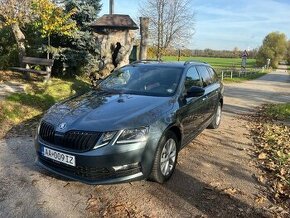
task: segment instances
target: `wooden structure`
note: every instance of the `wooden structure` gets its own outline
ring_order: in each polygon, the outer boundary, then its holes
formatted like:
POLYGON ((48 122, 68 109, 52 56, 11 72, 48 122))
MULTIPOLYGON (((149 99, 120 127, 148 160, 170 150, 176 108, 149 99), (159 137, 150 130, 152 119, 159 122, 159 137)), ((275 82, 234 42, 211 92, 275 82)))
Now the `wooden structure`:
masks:
POLYGON ((23 57, 22 62, 24 66, 25 64, 25 68, 19 67, 11 67, 11 69, 17 71, 25 73, 27 79, 31 78, 30 77, 30 73, 33 73, 44 76, 46 82, 47 81, 49 80, 51 75, 51 71, 54 61, 53 59, 49 59, 30 57, 23 57), (45 67, 45 70, 40 70, 33 68, 36 66, 45 67))
POLYGON ((107 76, 115 69, 123 66, 129 64, 129 58, 134 45, 134 41, 135 35, 134 31, 139 29, 137 24, 133 21, 129 15, 115 14, 106 14, 94 21, 90 26, 94 32, 95 37, 96 37, 100 44, 100 54, 101 56, 103 69, 99 69, 97 77, 103 78, 107 76))

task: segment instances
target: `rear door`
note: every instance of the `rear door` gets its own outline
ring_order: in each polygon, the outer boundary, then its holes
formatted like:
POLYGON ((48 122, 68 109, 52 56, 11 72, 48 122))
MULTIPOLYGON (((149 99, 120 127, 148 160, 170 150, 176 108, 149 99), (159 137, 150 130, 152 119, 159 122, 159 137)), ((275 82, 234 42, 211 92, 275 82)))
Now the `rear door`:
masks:
POLYGON ((205 66, 201 65, 203 66, 197 66, 197 70, 199 73, 201 77, 203 87, 205 88, 205 97, 207 98, 206 103, 207 101, 207 106, 206 113, 204 118, 204 122, 211 118, 212 115, 214 114, 218 99, 218 94, 219 86, 217 83, 215 78, 214 77, 214 71, 209 67, 205 66))
POLYGON ((210 84, 212 91, 212 101, 210 102, 211 106, 211 110, 210 111, 212 115, 214 115, 218 104, 220 95, 219 97, 220 86, 219 79, 216 73, 211 67, 207 67, 207 69, 210 75, 211 79, 211 86, 210 84))

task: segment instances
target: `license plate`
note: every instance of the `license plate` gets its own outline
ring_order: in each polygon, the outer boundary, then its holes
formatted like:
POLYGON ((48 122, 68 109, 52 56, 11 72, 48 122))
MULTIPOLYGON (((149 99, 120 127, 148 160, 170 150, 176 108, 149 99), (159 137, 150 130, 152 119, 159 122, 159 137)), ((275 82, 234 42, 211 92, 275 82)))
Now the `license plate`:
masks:
POLYGON ((62 163, 72 166, 75 166, 75 156, 66 154, 58 151, 56 151, 46 147, 43 147, 42 151, 42 155, 48 158, 56 161, 62 163))

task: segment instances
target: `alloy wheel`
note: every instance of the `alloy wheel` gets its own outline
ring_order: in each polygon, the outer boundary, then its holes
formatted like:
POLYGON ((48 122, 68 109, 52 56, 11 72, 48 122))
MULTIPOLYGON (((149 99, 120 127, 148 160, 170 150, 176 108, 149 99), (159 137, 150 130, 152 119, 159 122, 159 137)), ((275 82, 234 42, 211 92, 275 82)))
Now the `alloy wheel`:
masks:
POLYGON ((160 163, 161 173, 165 176, 169 175, 173 169, 175 164, 176 158, 176 142, 171 138, 167 140, 162 150, 161 154, 160 163))
POLYGON ((220 124, 222 111, 220 103, 217 108, 216 115, 216 125, 218 126, 220 124))

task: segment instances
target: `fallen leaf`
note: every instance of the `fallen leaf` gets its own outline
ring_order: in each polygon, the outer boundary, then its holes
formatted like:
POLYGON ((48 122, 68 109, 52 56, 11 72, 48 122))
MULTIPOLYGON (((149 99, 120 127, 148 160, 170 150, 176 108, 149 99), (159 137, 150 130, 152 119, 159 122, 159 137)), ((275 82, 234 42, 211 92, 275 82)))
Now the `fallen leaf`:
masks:
POLYGON ((211 196, 207 196, 206 199, 209 200, 214 200, 218 197, 215 195, 209 195, 211 196))
POLYGON ((223 190, 223 194, 233 195, 237 193, 239 191, 237 189, 233 188, 228 188, 223 190))
POLYGON ((263 160, 267 158, 267 154, 265 153, 261 153, 258 155, 258 159, 263 160))
POLYGON ((259 204, 261 204, 265 202, 266 198, 263 196, 259 196, 255 198, 255 202, 259 204))

